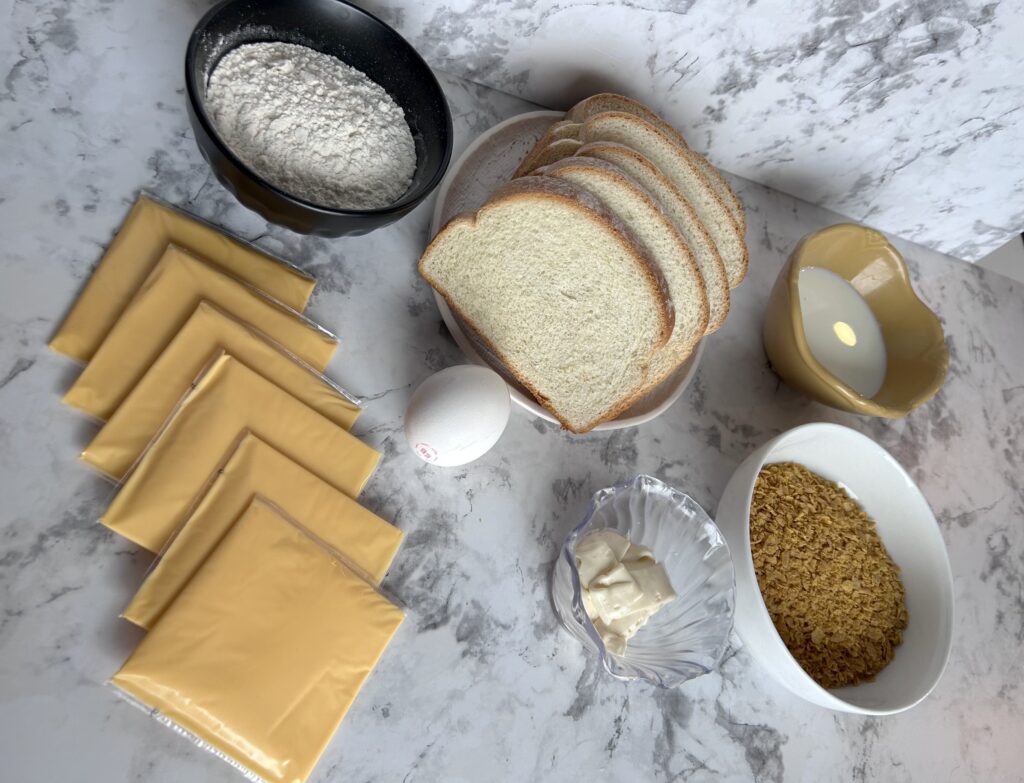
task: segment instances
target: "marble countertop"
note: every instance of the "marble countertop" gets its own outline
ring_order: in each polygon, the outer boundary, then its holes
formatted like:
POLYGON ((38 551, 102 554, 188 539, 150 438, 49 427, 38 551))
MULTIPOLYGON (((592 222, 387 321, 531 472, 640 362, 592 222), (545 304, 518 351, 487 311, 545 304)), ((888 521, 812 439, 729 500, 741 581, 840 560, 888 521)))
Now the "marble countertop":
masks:
POLYGON ((650 103, 679 128, 694 147, 722 168, 958 258, 978 261, 1024 229, 1024 80, 1020 79, 1024 8, 1019 1, 959 0, 955 2, 804 0, 641 2, 634 0, 534 0, 526 4, 500 0, 418 2, 414 0, 357 0, 398 28, 434 66, 548 106, 564 109, 591 93, 612 89, 650 103))
MULTIPOLYGON (((932 402, 901 421, 863 420, 811 403, 783 385, 767 366, 760 344, 760 320, 770 285, 798 238, 841 217, 743 180, 733 180, 748 209, 751 268, 724 329, 712 337, 693 385, 665 416, 635 429, 576 438, 516 411, 499 446, 475 464, 459 469, 432 469, 407 451, 400 424, 411 390, 432 372, 461 360, 414 265, 427 237, 430 202, 394 226, 364 237, 336 240, 302 237, 269 225, 237 204, 213 179, 195 147, 185 114, 180 62, 188 32, 202 9, 191 3, 81 3, 73 25, 54 7, 41 14, 27 4, 9 5, 0 69, 9 74, 0 97, 0 227, 0 549, 0 750, 5 778, 21 781, 236 781, 238 773, 118 700, 104 685, 140 636, 118 616, 149 564, 148 556, 95 522, 113 488, 77 463, 76 455, 96 427, 62 406, 60 396, 78 369, 44 346, 140 189, 147 189, 300 264, 321 280, 309 311, 345 341, 329 373, 368 402, 357 432, 386 455, 363 503, 406 531, 407 539, 386 584, 409 608, 406 622, 323 757, 314 781, 641 780, 1020 780, 1024 770, 1024 521, 1024 288, 1008 279, 902 242, 919 291, 945 321, 952 358, 949 382, 932 402), (592 491, 645 471, 684 489, 712 512, 729 475, 749 451, 781 430, 809 421, 836 421, 866 433, 893 453, 919 483, 940 521, 955 573, 956 631, 950 666, 932 696, 907 714, 879 719, 833 714, 805 704, 778 686, 737 646, 718 671, 671 691, 610 680, 556 624, 547 585, 559 542, 584 511, 592 491)), ((458 150, 496 121, 532 107, 517 99, 442 75, 455 120, 458 150)))

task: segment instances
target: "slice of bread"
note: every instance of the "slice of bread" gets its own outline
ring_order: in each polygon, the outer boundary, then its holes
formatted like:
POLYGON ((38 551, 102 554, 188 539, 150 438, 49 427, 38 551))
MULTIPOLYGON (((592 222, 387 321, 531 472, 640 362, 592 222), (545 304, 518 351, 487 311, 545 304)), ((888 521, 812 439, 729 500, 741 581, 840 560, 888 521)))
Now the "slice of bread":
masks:
POLYGON ((571 108, 566 114, 566 120, 583 124, 591 115, 612 111, 632 114, 643 119, 660 130, 681 146, 685 148, 689 146, 682 134, 659 115, 643 103, 623 95, 614 93, 601 93, 582 100, 571 108))
POLYGON ((732 214, 741 232, 745 237, 746 229, 746 214, 741 201, 719 170, 702 155, 692 150, 693 159, 732 214))
POLYGON ((579 139, 561 138, 541 147, 551 130, 543 136, 516 170, 514 177, 526 176, 536 169, 575 154, 585 144, 597 141, 609 141, 624 144, 641 153, 665 174, 688 200, 714 242, 725 267, 730 288, 736 287, 746 275, 749 257, 745 241, 745 215, 740 205, 738 212, 731 209, 719 192, 723 188, 736 198, 726 182, 708 161, 688 148, 682 147, 671 138, 637 115, 623 112, 606 112, 592 115, 575 130, 566 125, 560 125, 560 133, 577 133, 579 139), (706 169, 713 172, 714 183, 705 174, 706 169), (742 224, 737 218, 737 214, 743 219, 742 224))
MULTIPOLYGON (((602 93, 586 99, 578 103, 567 112, 565 120, 581 123, 593 115, 605 112, 622 112, 632 114, 648 122, 682 147, 689 148, 688 144, 680 132, 645 104, 625 96, 613 93, 602 93)), ((746 231, 746 217, 742 204, 731 187, 714 166, 702 156, 696 153, 695 161, 705 176, 733 214, 742 231, 746 231)), ((562 135, 557 135, 547 141, 548 144, 556 138, 566 138, 565 121, 555 124, 563 126, 562 135)))
POLYGON ((708 318, 708 304, 703 281, 689 248, 675 225, 646 190, 615 165, 599 159, 574 156, 537 170, 536 175, 564 179, 585 189, 599 200, 604 208, 618 216, 647 253, 659 266, 666 281, 675 312, 675 323, 670 339, 653 358, 649 366, 646 391, 658 384, 687 359, 705 332, 708 318))
POLYGON ((530 151, 513 174, 513 179, 529 175, 536 169, 572 155, 583 143, 572 136, 579 133, 579 126, 573 122, 571 129, 563 129, 557 132, 567 133, 569 137, 556 139, 550 127, 530 151))
POLYGON ((578 138, 580 123, 567 120, 563 120, 554 123, 548 130, 545 135, 549 143, 557 140, 569 138, 578 138))
POLYGON ((708 333, 714 332, 723 325, 730 309, 730 295, 727 275, 716 246, 689 203, 674 184, 644 156, 627 146, 613 142, 593 142, 583 146, 574 154, 578 157, 591 157, 612 163, 635 180, 651 194, 677 226, 694 257, 703 279, 709 305, 708 333))
POLYGON ((590 116, 580 128, 580 141, 587 143, 595 141, 609 141, 621 143, 641 153, 666 175, 687 199, 714 241, 725 266, 730 286, 734 288, 741 282, 747 271, 748 255, 744 234, 732 214, 703 173, 694 153, 681 147, 654 126, 635 115, 621 112, 606 112, 590 116))
POLYGON ((649 363, 671 334, 674 320, 663 277, 620 221, 605 210, 593 196, 569 182, 555 178, 526 177, 501 186, 476 213, 457 216, 434 237, 419 262, 420 273, 444 297, 452 309, 536 399, 570 431, 584 432, 624 411, 641 395, 649 363))

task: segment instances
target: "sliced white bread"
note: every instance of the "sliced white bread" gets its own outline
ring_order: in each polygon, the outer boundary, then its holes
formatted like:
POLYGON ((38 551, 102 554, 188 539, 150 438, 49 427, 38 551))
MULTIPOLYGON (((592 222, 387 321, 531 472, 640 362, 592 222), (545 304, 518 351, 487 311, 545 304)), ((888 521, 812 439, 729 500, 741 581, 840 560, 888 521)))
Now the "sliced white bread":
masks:
POLYGON ((690 149, 694 160, 732 214, 744 237, 746 230, 746 214, 740 199, 719 170, 702 155, 690 149))
POLYGON ((583 188, 598 199, 604 208, 613 213, 622 221, 649 256, 659 267, 667 283, 675 314, 674 328, 668 342, 656 354, 649 365, 646 390, 651 389, 667 377, 690 356, 695 346, 705 333, 708 317, 708 304, 703 281, 689 248, 675 225, 657 203, 649 192, 615 165, 599 159, 574 156, 537 170, 537 175, 564 179, 583 188))
MULTIPOLYGON (((707 333, 715 332, 725 322, 730 306, 730 294, 727 275, 716 246, 689 203, 676 186, 644 156, 627 146, 613 142, 593 142, 583 146, 575 153, 576 157, 591 157, 612 163, 632 178, 650 193, 674 222, 693 255, 702 276, 709 306, 707 333)), ((679 302, 672 294, 678 313, 679 302)))
POLYGON ((536 169, 572 155, 583 144, 572 135, 578 134, 580 126, 572 122, 572 128, 567 131, 563 128, 561 132, 568 132, 569 137, 554 139, 550 127, 528 153, 513 175, 513 179, 529 175, 536 169))
MULTIPOLYGON (((623 95, 612 93, 602 93, 588 98, 578 103, 567 112, 565 120, 581 123, 593 115, 605 112, 622 112, 632 114, 648 122, 682 147, 689 148, 688 143, 680 132, 645 104, 623 95)), ((746 216, 742 204, 729 184, 709 161, 695 152, 695 161, 700 167, 702 172, 733 214, 742 230, 746 230, 746 216)), ((565 122, 555 123, 561 127, 560 133, 547 141, 548 144, 556 138, 566 138, 569 131, 565 122)))
POLYGON ((565 180, 544 177, 526 177, 501 186, 476 213, 457 216, 436 235, 418 263, 421 274, 445 299, 452 309, 536 399, 570 431, 584 432, 624 411, 640 396, 651 359, 671 335, 674 320, 663 277, 624 226, 589 193, 565 180))
POLYGON ((641 153, 665 174, 688 200, 715 243, 725 267, 730 287, 736 287, 747 273, 748 253, 743 232, 732 214, 703 173, 694 153, 681 147, 654 126, 637 116, 621 112, 605 112, 589 117, 581 127, 580 138, 581 142, 608 141, 621 143, 641 153))
POLYGON ((628 113, 637 116, 658 128, 682 147, 689 146, 682 134, 659 115, 643 103, 623 95, 614 93, 601 93, 585 99, 573 106, 566 114, 566 120, 582 124, 592 115, 611 111, 628 113))
POLYGON ((745 277, 749 258, 745 240, 745 219, 742 225, 704 172, 709 167, 723 186, 729 188, 724 180, 704 158, 691 150, 681 146, 646 121, 635 115, 622 112, 607 112, 593 115, 576 129, 579 139, 562 138, 540 147, 547 135, 531 150, 515 172, 514 177, 526 176, 537 169, 577 153, 584 144, 596 141, 609 141, 624 144, 640 152, 665 173, 690 203, 715 243, 725 267, 730 287, 735 288, 745 277))
MULTIPOLYGON (((640 102, 623 95, 612 93, 601 93, 580 101, 567 112, 564 120, 554 122, 537 141, 531 151, 515 173, 515 177, 522 176, 539 167, 536 157, 540 151, 555 141, 566 139, 579 139, 579 129, 583 122, 594 114, 610 111, 626 112, 641 118, 658 128, 684 148, 689 147, 682 134, 648 107, 640 102)), ((553 162, 554 158, 549 157, 547 162, 553 162)))
POLYGON ((574 138, 578 138, 580 123, 567 120, 563 120, 554 123, 545 133, 548 143, 561 139, 574 138))

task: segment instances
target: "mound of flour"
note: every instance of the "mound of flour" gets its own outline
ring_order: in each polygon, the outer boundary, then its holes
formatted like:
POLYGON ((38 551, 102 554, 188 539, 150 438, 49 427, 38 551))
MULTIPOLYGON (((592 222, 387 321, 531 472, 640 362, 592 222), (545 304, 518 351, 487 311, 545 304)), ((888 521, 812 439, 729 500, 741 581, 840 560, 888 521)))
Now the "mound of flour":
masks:
POLYGON ((220 136, 237 156, 263 178, 288 193, 322 206, 350 209, 375 209, 393 204, 410 186, 416 163, 414 141, 402 110, 384 90, 364 74, 335 58, 298 45, 276 42, 240 45, 223 57, 210 76, 205 103, 220 136))

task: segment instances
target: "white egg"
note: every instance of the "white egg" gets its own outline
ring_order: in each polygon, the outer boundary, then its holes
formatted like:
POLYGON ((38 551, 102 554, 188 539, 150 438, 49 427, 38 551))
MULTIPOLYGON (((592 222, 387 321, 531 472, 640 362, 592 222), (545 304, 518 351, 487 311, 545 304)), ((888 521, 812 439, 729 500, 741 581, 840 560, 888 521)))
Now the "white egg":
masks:
POLYGON ((508 387, 499 375, 486 367, 471 365, 459 365, 442 370, 425 380, 414 392, 407 408, 404 427, 407 440, 413 451, 425 461, 438 466, 460 466, 476 460, 492 448, 502 435, 510 416, 511 402, 508 387))

